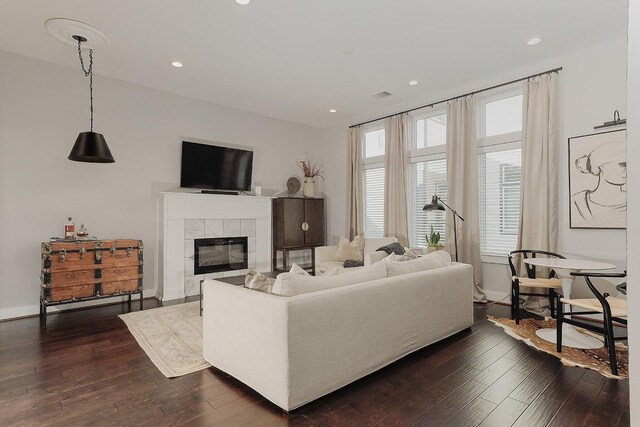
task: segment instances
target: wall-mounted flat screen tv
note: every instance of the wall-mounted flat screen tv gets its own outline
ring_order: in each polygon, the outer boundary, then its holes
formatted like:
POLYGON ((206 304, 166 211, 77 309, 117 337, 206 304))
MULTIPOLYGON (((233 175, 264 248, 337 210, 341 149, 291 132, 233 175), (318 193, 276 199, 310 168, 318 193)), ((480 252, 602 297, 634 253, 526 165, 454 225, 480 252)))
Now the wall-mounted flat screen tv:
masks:
POLYGON ((253 151, 183 141, 182 146, 181 177, 181 187, 199 188, 205 190, 240 191, 251 191, 252 171, 253 151))

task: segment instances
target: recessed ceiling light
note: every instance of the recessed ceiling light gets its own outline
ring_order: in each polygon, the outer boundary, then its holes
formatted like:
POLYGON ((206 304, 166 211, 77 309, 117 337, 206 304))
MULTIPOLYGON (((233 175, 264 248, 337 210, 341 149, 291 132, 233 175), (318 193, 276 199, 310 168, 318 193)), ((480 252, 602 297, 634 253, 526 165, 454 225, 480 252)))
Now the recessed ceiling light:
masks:
POLYGON ((246 5, 250 3, 250 0, 236 0, 237 3, 241 5, 246 5))
POLYGON ((330 108, 329 113, 335 113, 338 111, 335 109, 331 109, 330 108))
POLYGON ((539 44, 542 40, 542 38, 538 37, 534 37, 530 39, 525 43, 529 46, 533 46, 539 44))
POLYGON ((172 66, 178 68, 182 68, 183 66, 183 64, 182 63, 178 61, 175 61, 171 63, 172 66))
POLYGON ((408 84, 412 86, 414 86, 418 84, 418 81, 416 80, 410 80, 408 84))

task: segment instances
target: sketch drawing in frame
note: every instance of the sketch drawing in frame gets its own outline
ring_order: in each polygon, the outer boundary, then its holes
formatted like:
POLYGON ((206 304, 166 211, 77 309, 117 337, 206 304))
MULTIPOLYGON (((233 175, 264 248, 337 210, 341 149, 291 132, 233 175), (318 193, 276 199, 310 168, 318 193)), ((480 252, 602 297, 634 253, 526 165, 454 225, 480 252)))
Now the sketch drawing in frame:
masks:
POLYGON ((622 229, 626 228, 627 204, 626 129, 569 138, 569 181, 570 203, 570 228, 585 228, 622 229))

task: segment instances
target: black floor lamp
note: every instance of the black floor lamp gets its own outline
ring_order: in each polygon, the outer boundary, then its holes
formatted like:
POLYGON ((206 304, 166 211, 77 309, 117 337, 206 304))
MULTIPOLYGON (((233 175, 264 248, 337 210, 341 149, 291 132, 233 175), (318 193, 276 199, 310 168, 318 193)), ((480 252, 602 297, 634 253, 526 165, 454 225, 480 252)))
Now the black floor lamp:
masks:
POLYGON ((441 198, 436 195, 433 195, 431 203, 425 205, 423 208, 424 211, 432 211, 434 210, 445 211, 445 207, 451 211, 453 215, 454 236, 455 254, 455 259, 458 263, 458 251, 457 232, 457 228, 456 217, 463 221, 465 220, 454 210, 445 203, 441 198))

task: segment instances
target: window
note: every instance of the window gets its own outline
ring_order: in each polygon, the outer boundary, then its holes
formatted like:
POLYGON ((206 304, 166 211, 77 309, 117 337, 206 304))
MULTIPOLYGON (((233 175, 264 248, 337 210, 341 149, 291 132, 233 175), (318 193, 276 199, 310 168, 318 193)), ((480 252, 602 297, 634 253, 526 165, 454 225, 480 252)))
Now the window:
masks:
POLYGON ((363 180, 364 232, 367 237, 384 237, 384 208, 385 196, 384 192, 385 184, 384 153, 385 155, 385 129, 380 127, 365 132, 364 151, 363 180))
POLYGON ((437 146, 446 144, 446 122, 447 118, 446 114, 440 114, 440 115, 418 119, 416 121, 416 148, 420 149, 421 148, 437 146))
POLYGON ((369 158, 379 156, 384 156, 385 152, 385 132, 384 128, 364 133, 365 137, 364 158, 369 158))
POLYGON ((519 94, 505 98, 499 99, 485 104, 485 127, 486 131, 485 135, 487 137, 506 134, 514 132, 520 132, 522 128, 522 111, 523 95, 519 94))
POLYGON ((503 255, 515 249, 517 241, 519 218, 521 163, 521 155, 520 148, 482 153, 479 154, 480 219, 481 237, 482 244, 481 248, 483 254, 496 255, 503 255))
POLYGON ((519 223, 520 189, 521 177, 521 158, 522 94, 513 92, 486 99, 479 104, 479 153, 478 157, 481 249, 482 255, 491 255, 502 256, 516 248, 519 223))
POLYGON ((428 114, 419 113, 412 116, 410 135, 411 144, 407 199, 408 209, 409 243, 411 247, 420 247, 424 248, 427 244, 427 236, 430 232, 430 227, 441 234, 441 242, 445 243, 446 211, 423 211, 424 205, 431 202, 432 196, 436 195, 446 202, 447 198, 446 140, 446 132, 447 116, 444 110, 438 111, 430 110, 428 114))
POLYGON ((441 236, 441 242, 444 243, 446 223, 446 211, 423 211, 424 205, 431 202, 432 196, 437 195, 447 203, 447 192, 446 159, 440 159, 416 161, 410 164, 410 194, 409 201, 410 205, 409 212, 409 238, 411 247, 427 247, 427 236, 430 232, 431 225, 441 236))

